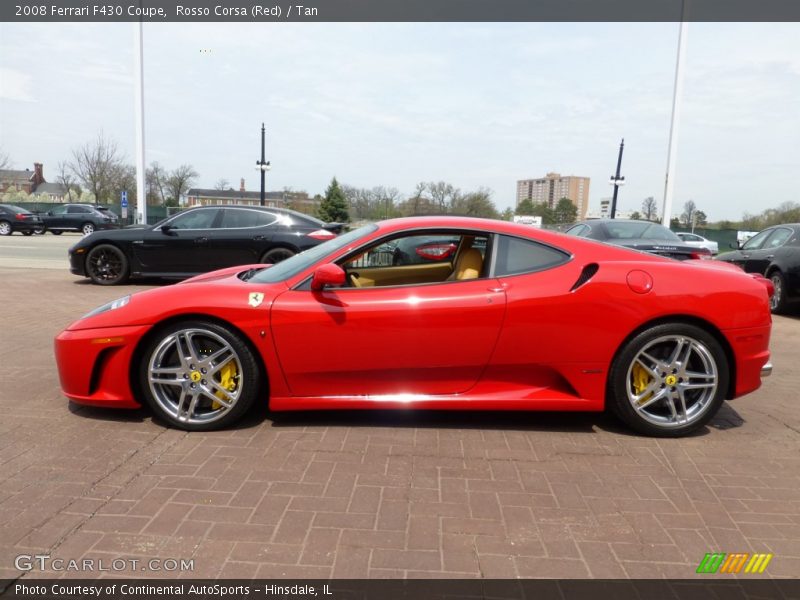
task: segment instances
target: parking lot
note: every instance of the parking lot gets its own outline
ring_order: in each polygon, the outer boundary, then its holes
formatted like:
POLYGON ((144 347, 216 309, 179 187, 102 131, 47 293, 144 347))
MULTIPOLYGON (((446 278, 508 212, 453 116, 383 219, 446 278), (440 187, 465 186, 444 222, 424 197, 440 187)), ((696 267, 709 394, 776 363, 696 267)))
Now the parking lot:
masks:
MULTIPOLYGON (((595 577, 692 577, 706 552, 773 552, 766 576, 795 577, 800 568, 800 317, 775 317, 772 344, 774 373, 758 392, 726 404, 708 429, 688 439, 661 440, 636 437, 609 416, 593 414, 475 414, 355 412, 273 415, 259 409, 233 431, 190 433, 165 428, 145 411, 115 412, 70 405, 60 393, 52 346, 53 337, 70 322, 95 306, 150 284, 100 288, 68 273, 66 251, 77 235, 0 238, 0 297, 3 309, 0 362, 0 578, 18 578, 15 558, 43 553, 59 559, 135 559, 141 562, 120 572, 145 576, 300 578, 353 577, 595 577), (193 571, 140 570, 150 559, 193 559, 193 571)), ((89 576, 102 573, 33 571, 25 576, 89 576)))

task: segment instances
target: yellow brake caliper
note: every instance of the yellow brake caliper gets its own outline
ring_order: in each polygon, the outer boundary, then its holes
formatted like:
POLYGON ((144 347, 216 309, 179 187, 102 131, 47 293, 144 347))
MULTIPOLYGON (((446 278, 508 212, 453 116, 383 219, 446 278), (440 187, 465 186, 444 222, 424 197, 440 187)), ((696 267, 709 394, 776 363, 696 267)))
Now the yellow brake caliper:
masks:
MULTIPOLYGON (((231 392, 236 390, 237 386, 237 379, 238 373, 235 362, 234 360, 230 360, 219 371, 220 378, 219 385, 223 388, 231 392)), ((225 400, 226 398, 225 394, 220 389, 214 393, 220 399, 225 400)), ((223 406, 220 402, 212 401, 212 409, 217 410, 223 406)))
MULTIPOLYGON (((640 364, 635 363, 632 370, 633 386, 637 395, 642 394, 646 389, 652 380, 650 375, 640 364)), ((639 404, 643 404, 652 396, 652 392, 639 400, 639 404)))

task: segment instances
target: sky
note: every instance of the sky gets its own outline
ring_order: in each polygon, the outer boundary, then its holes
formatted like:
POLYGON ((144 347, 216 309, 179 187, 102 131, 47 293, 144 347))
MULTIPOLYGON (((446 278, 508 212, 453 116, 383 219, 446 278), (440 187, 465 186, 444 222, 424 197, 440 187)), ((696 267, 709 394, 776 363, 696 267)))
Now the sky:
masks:
MULTIPOLYGON (((242 176, 248 190, 259 190, 260 124, 267 126, 268 190, 294 189, 321 194, 333 176, 354 187, 392 186, 409 195, 417 182, 444 180, 465 191, 487 186, 500 210, 515 203, 516 180, 556 173, 591 177, 590 211, 613 192, 608 180, 615 168, 620 139, 625 138, 619 209, 638 210, 647 195, 663 200, 678 31, 676 23, 398 23, 148 23, 144 24, 145 161, 157 161, 169 169, 188 162, 200 173, 195 186, 211 187, 222 177, 237 189, 242 176)), ((689 29, 675 180, 674 214, 690 199, 713 220, 736 219, 797 198, 800 163, 800 24, 691 23, 689 29)), ((0 149, 18 169, 44 162, 45 177, 54 180, 57 164, 100 132, 114 140, 132 165, 135 146, 134 95, 134 25, 103 23, 60 24, 0 23, 0 149)))

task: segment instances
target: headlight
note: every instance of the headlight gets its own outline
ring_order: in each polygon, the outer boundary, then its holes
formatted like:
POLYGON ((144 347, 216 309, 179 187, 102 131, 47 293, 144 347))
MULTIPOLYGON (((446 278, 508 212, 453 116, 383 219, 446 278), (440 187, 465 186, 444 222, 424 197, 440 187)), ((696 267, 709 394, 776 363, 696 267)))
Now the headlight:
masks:
POLYGON ((85 315, 81 318, 86 318, 94 316, 108 311, 117 309, 123 307, 129 303, 131 295, 128 295, 110 302, 98 307, 85 315))

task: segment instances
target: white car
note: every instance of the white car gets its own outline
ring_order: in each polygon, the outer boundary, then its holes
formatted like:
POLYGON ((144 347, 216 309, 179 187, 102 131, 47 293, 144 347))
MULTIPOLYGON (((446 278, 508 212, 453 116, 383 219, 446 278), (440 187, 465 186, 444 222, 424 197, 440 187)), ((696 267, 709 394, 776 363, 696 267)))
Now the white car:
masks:
POLYGON ((709 249, 713 255, 718 254, 718 242, 710 240, 696 234, 690 233, 677 232, 677 234, 687 245, 695 247, 709 249))

